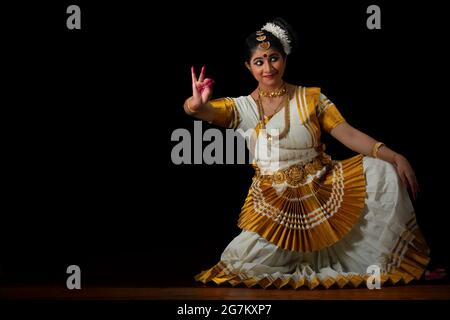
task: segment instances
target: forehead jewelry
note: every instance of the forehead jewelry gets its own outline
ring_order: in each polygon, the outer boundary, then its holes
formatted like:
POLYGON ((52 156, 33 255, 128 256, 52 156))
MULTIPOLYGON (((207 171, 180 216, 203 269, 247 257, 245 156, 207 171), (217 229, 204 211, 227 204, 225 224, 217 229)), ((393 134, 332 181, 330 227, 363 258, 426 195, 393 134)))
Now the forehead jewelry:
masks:
POLYGON ((267 38, 265 34, 264 36, 264 32, 260 30, 256 32, 257 37, 256 38, 257 41, 260 42, 258 46, 262 49, 264 50, 268 50, 270 47, 270 43, 269 41, 265 41, 267 38))

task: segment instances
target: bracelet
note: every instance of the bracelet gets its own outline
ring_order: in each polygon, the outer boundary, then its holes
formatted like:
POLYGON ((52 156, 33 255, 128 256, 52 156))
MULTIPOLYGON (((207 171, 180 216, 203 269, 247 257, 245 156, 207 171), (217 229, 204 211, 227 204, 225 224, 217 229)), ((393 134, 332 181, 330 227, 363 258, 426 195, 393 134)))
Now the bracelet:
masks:
POLYGON ((186 111, 187 108, 188 113, 191 114, 195 114, 196 112, 197 111, 193 111, 190 107, 189 103, 192 97, 189 97, 186 101, 184 105, 186 111))
POLYGON ((374 158, 378 158, 377 154, 380 147, 384 145, 386 145, 382 142, 378 142, 374 144, 372 151, 372 157, 374 158))

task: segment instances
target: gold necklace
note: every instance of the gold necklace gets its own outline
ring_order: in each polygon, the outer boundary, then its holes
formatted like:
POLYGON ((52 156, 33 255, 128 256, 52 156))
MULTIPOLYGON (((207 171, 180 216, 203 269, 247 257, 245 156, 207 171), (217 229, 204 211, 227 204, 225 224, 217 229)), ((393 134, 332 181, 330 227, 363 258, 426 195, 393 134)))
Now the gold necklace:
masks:
POLYGON ((278 89, 274 91, 267 91, 269 92, 263 91, 259 86, 258 88, 259 96, 262 97, 277 97, 285 95, 287 92, 286 86, 284 82, 281 87, 278 89))
MULTIPOLYGON (((264 117, 270 118, 271 117, 275 115, 283 106, 285 102, 286 101, 282 100, 273 111, 271 115, 266 116, 265 114, 264 116, 265 113, 263 108, 263 113, 264 117)), ((262 105, 262 100, 261 103, 262 105)))
MULTIPOLYGON (((285 126, 283 130, 280 134, 276 136, 279 140, 285 137, 289 131, 290 129, 290 116, 289 103, 290 99, 289 95, 286 95, 286 101, 284 113, 285 115, 285 126)), ((259 115, 261 123, 261 128, 264 129, 266 128, 264 118, 264 111, 261 99, 261 97, 260 96, 257 100, 259 115)), ((268 141, 272 140, 273 136, 266 132, 266 134, 268 141)))

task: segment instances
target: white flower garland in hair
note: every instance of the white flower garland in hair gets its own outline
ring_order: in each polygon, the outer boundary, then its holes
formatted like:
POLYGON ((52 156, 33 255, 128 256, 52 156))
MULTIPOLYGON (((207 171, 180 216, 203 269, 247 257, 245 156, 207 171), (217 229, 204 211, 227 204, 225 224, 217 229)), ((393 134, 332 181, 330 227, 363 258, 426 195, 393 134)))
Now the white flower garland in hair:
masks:
POLYGON ((289 55, 291 51, 290 41, 286 31, 279 26, 273 23, 269 22, 264 25, 261 30, 265 30, 271 33, 280 40, 281 43, 286 54, 287 55, 289 55))

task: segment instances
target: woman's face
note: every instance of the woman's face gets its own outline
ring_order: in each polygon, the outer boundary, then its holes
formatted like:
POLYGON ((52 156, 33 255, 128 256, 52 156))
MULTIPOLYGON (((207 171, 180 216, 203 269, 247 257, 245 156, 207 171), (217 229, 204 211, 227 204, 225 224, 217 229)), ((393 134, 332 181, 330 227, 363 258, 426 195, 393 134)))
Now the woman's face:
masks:
POLYGON ((267 50, 265 50, 258 48, 257 49, 250 58, 250 62, 246 62, 246 66, 251 72, 255 78, 262 86, 267 87, 276 87, 280 86, 283 80, 282 79, 285 69, 286 61, 282 54, 278 50, 270 48, 267 50))

